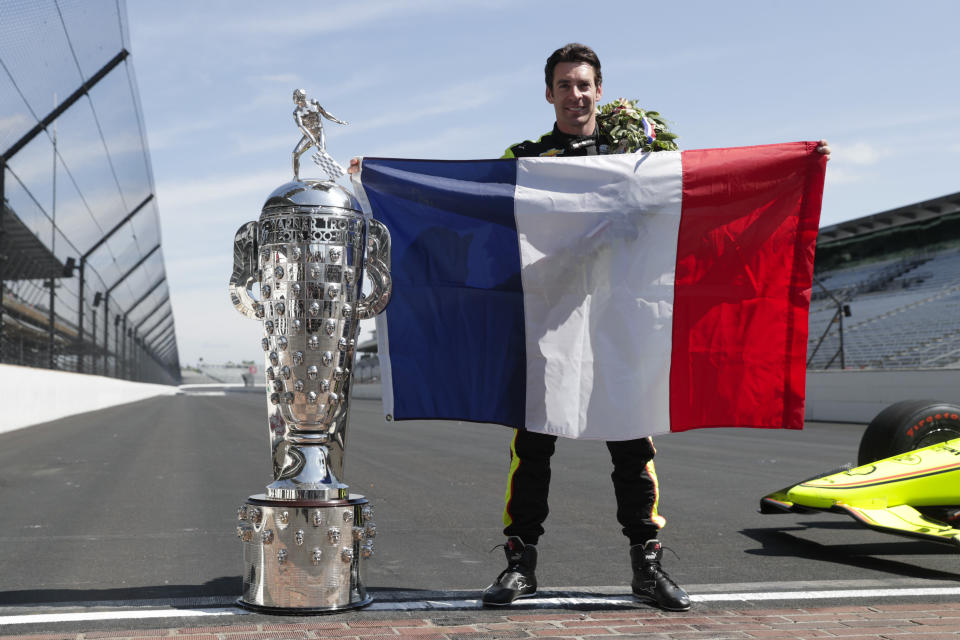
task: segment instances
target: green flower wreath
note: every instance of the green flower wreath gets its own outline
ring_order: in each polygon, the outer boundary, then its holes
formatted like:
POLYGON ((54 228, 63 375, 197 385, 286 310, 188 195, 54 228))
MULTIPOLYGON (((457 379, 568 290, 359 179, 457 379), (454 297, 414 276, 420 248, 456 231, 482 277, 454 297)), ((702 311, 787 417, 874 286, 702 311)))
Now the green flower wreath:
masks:
POLYGON ((666 121, 657 111, 645 111, 637 106, 637 100, 619 99, 601 106, 598 111, 597 121, 603 134, 611 140, 611 153, 627 153, 637 151, 647 152, 680 149, 675 141, 678 136, 670 131, 666 121), (648 132, 644 130, 644 120, 647 124, 648 132))

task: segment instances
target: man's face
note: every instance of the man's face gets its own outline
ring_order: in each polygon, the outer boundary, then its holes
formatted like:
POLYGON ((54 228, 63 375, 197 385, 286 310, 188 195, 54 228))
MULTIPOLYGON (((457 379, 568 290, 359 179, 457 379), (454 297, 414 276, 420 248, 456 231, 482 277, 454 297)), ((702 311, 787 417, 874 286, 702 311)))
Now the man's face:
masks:
POLYGON ((574 135, 593 135, 596 125, 595 114, 598 100, 602 98, 602 86, 597 86, 593 66, 583 62, 561 62, 554 68, 553 86, 546 89, 546 98, 549 103, 554 105, 558 127, 562 132, 574 135))

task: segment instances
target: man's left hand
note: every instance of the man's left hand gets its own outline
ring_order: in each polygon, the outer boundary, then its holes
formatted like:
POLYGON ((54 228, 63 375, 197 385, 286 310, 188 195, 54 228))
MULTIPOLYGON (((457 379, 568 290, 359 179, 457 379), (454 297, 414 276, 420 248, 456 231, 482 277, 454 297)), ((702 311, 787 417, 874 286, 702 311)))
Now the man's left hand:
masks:
POLYGON ((825 139, 820 139, 816 151, 820 153, 825 155, 827 160, 831 159, 830 158, 831 150, 829 144, 825 139))

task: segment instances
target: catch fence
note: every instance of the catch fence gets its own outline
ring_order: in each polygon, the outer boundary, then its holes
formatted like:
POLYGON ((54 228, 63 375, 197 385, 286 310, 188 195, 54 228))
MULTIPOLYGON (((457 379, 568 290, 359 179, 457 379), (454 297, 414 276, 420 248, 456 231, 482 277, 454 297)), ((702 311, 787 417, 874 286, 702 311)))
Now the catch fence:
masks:
POLYGON ((159 218, 152 171, 130 50, 125 4, 117 0, 5 0, 0 3, 0 293, 0 362, 171 384, 180 380, 176 333, 162 248, 159 218))

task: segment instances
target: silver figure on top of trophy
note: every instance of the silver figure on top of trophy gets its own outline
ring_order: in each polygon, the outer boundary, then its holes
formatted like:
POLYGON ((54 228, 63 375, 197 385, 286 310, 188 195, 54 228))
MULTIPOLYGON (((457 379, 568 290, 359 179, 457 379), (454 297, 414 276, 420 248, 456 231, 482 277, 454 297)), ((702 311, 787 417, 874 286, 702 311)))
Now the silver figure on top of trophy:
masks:
POLYGON ((294 180, 278 187, 267 197, 258 220, 241 225, 234 238, 234 269, 230 279, 230 298, 239 312, 262 323, 261 345, 265 358, 267 417, 273 476, 264 494, 252 495, 239 510, 238 535, 243 542, 244 568, 242 606, 261 611, 285 613, 317 613, 360 607, 372 601, 364 585, 365 560, 372 555, 376 527, 372 520, 372 508, 364 496, 350 493, 342 478, 353 364, 360 320, 373 317, 387 306, 391 293, 389 231, 379 222, 365 216, 352 192, 332 182, 337 173, 321 161, 331 180, 299 179, 297 158, 315 143, 317 154, 339 168, 327 154, 319 116, 332 117, 318 105, 308 108, 304 91, 297 90, 295 119, 304 136, 294 151, 294 180), (371 284, 369 296, 361 292, 364 276, 371 284), (259 298, 255 297, 254 285, 259 285, 259 298))
POLYGON ((299 157, 312 147, 316 147, 316 152, 311 156, 314 162, 333 179, 339 178, 345 174, 345 170, 326 152, 326 143, 321 116, 339 124, 347 125, 348 123, 337 118, 328 112, 314 99, 307 99, 305 89, 296 89, 293 94, 293 100, 297 106, 293 113, 294 119, 303 136, 293 151, 293 164, 294 180, 299 180, 299 157))

